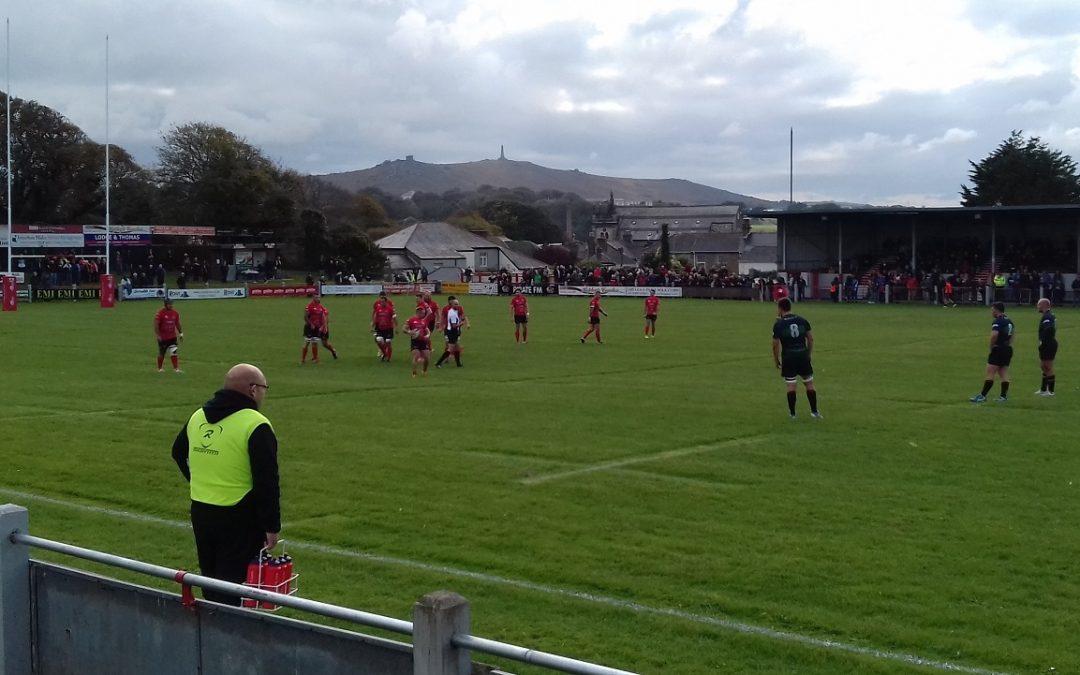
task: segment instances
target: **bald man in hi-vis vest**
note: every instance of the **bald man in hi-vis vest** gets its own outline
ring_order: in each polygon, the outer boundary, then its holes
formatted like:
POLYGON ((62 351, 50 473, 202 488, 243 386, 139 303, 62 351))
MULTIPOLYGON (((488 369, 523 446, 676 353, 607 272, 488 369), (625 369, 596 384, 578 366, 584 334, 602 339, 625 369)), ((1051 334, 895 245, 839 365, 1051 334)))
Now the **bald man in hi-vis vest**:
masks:
MULTIPOLYGON (((277 460, 277 441, 269 421, 259 410, 269 388, 265 377, 259 369, 249 364, 238 364, 228 371, 223 388, 191 416, 174 441, 172 455, 181 472, 190 484, 191 518, 202 575, 234 583, 244 583, 248 566, 264 545, 270 548, 277 544, 280 528, 279 482, 277 460)), ((204 590, 204 598, 224 604, 239 604, 240 597, 204 590)))

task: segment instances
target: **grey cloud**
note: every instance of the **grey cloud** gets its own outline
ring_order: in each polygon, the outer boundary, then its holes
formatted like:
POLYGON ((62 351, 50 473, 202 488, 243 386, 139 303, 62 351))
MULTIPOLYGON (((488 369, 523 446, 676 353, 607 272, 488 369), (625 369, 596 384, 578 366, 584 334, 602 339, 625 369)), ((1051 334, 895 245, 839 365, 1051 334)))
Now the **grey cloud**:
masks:
MULTIPOLYGON (((22 3, 13 13, 16 93, 58 108, 99 140, 103 132, 103 35, 113 35, 113 140, 151 164, 159 135, 171 125, 198 119, 221 124, 248 138, 286 166, 313 173, 359 168, 411 153, 426 161, 449 162, 497 156, 499 143, 515 158, 609 174, 693 179, 748 194, 784 195, 787 187, 787 128, 795 125, 800 159, 798 190, 836 200, 875 201, 897 194, 921 194, 936 200, 953 196, 966 177, 967 161, 985 154, 1013 128, 1035 129, 1076 125, 1069 110, 1077 95, 1066 43, 1049 37, 1033 47, 1051 69, 1040 77, 974 85, 947 93, 892 93, 872 105, 828 109, 824 101, 848 92, 853 77, 844 63, 804 45, 797 35, 747 31, 739 11, 702 47, 675 38, 698 15, 685 11, 661 13, 632 28, 623 43, 602 49, 588 47, 595 28, 581 23, 560 22, 463 49, 450 39, 445 26, 460 11, 461 2, 269 2, 104 3, 71 1, 62 15, 43 3, 22 3), (577 104, 616 101, 628 108, 623 113, 554 110, 559 90, 577 104), (976 138, 916 148, 953 128, 975 130, 976 138), (844 159, 833 162, 806 160, 810 152, 831 147, 845 148, 844 159), (400 19, 412 8, 426 16, 426 28, 406 27, 400 19), (596 77, 597 69, 619 70, 616 77, 596 77), (867 133, 880 141, 861 144, 867 133)), ((1048 20, 1035 13, 1003 8, 1000 14, 1018 34, 1048 20)))

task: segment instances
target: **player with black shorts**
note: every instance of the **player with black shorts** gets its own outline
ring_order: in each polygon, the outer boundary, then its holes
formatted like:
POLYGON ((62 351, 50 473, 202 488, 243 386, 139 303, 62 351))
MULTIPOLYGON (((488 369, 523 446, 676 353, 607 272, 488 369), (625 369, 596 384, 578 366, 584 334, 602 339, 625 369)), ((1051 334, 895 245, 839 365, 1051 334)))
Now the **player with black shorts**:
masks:
POLYGON ((656 323, 660 301, 656 294, 655 289, 650 289, 649 295, 645 300, 645 320, 644 335, 646 339, 655 338, 656 334, 656 323))
POLYGON ((996 376, 1000 381, 1001 387, 997 402, 1006 402, 1008 398, 1008 391, 1010 383, 1008 370, 1013 354, 1014 325, 1005 313, 1004 302, 995 302, 992 306, 993 321, 990 337, 990 353, 988 357, 984 383, 981 393, 971 397, 970 401, 974 403, 980 403, 985 402, 996 376))
POLYGON ((178 354, 179 342, 183 337, 179 314, 173 307, 172 299, 165 298, 163 307, 154 316, 154 331, 158 346, 157 366, 158 372, 163 372, 163 364, 165 356, 169 355, 175 373, 181 373, 178 354))
POLYGON ((1054 369, 1054 362, 1058 348, 1058 343, 1056 339, 1056 318, 1051 310, 1051 303, 1049 299, 1043 298, 1037 303, 1037 310, 1041 315, 1038 328, 1038 334, 1039 342, 1038 347, 1042 378, 1041 388, 1035 394, 1046 397, 1055 397, 1056 376, 1054 369))
POLYGON ((389 300, 386 291, 381 291, 373 307, 371 326, 375 341, 379 350, 379 357, 381 361, 389 363, 392 356, 392 343, 397 323, 397 315, 393 303, 389 300))
POLYGON ((431 333, 428 327, 428 310, 426 304, 417 304, 415 315, 406 321, 406 331, 410 336, 411 340, 412 368, 412 377, 417 377, 417 368, 422 365, 422 375, 427 376, 431 347, 431 333))
POLYGON ((818 408, 811 357, 814 341, 809 322, 800 316, 791 313, 791 300, 783 297, 777 302, 778 317, 773 326, 772 352, 775 365, 779 369, 786 384, 789 413, 792 419, 796 419, 797 379, 802 379, 813 419, 823 418, 818 408))
POLYGON ((580 343, 584 343, 590 334, 595 334, 595 339, 598 344, 602 344, 600 329, 601 315, 608 316, 601 306, 601 293, 596 290, 589 304, 589 312, 588 323, 590 327, 580 339, 580 343))
POLYGON ((330 342, 328 323, 328 316, 329 312, 322 303, 319 295, 314 295, 305 309, 304 316, 305 320, 303 329, 304 343, 302 348, 301 365, 306 362, 309 346, 312 354, 312 363, 319 364, 318 347, 321 343, 332 355, 334 359, 338 358, 337 353, 330 342))
POLYGON ((515 326, 515 342, 527 343, 528 339, 528 326, 529 312, 527 299, 519 290, 512 298, 510 304, 515 326))
POLYGON ((462 367, 461 357, 462 349, 460 343, 461 332, 463 328, 468 327, 468 321, 463 308, 455 296, 449 296, 446 306, 442 310, 441 323, 443 327, 446 343, 444 351, 436 363, 436 368, 440 368, 447 359, 453 356, 457 367, 462 367))

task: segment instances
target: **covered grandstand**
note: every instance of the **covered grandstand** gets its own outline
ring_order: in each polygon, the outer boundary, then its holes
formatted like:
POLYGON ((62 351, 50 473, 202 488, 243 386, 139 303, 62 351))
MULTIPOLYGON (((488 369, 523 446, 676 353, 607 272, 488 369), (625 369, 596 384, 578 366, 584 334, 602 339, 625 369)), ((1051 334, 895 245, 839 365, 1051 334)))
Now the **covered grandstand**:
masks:
POLYGON ((809 284, 813 290, 828 284, 824 277, 899 272, 915 274, 964 275, 972 280, 972 285, 985 286, 995 274, 1020 273, 1026 274, 1061 273, 1071 279, 1080 269, 1080 205, 1056 205, 923 208, 877 208, 783 211, 753 210, 746 215, 777 220, 777 263, 780 270, 821 278, 822 282, 809 284))

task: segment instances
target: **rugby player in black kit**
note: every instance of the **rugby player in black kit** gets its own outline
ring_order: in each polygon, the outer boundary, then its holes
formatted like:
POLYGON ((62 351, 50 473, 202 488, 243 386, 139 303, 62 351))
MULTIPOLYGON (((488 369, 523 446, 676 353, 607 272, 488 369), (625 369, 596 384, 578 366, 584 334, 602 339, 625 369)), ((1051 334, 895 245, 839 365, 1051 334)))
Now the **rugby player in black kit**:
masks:
POLYGON ((997 402, 1007 402, 1010 382, 1008 370, 1013 353, 1012 345, 1014 334, 1014 324, 1005 313, 1004 302, 995 302, 992 306, 993 321, 990 337, 990 353, 988 357, 984 384, 981 392, 969 400, 974 403, 981 403, 987 401, 987 395, 992 387, 995 376, 1000 380, 1001 388, 997 402))
POLYGON ((784 297, 777 302, 778 318, 774 323, 772 345, 773 357, 776 367, 780 370, 787 387, 787 399, 790 416, 794 420, 796 416, 797 380, 802 379, 813 418, 822 418, 817 405, 817 396, 813 380, 814 376, 811 361, 811 354, 814 342, 810 324, 806 319, 791 313, 791 301, 784 297))

